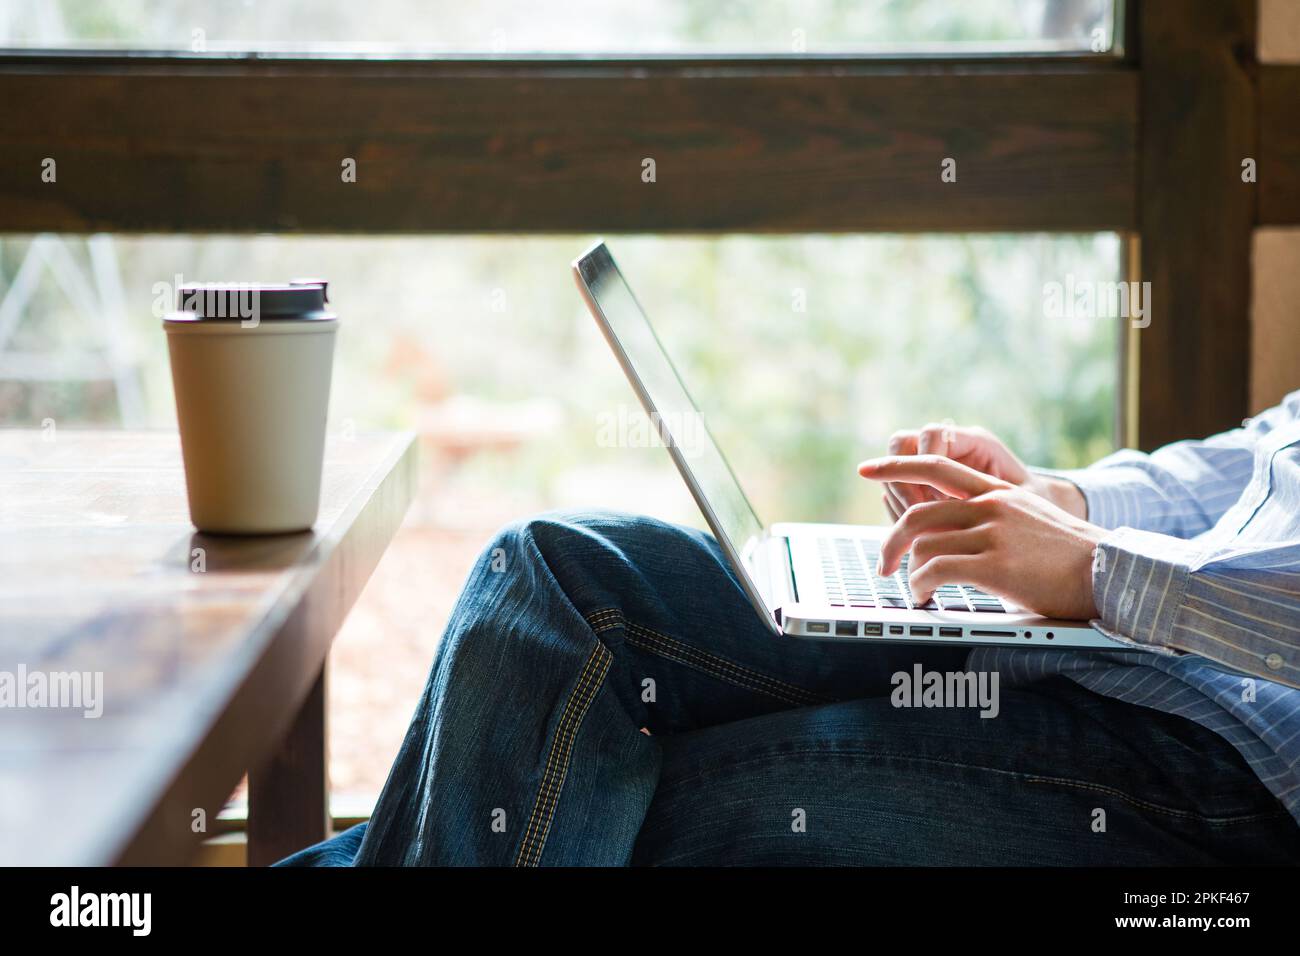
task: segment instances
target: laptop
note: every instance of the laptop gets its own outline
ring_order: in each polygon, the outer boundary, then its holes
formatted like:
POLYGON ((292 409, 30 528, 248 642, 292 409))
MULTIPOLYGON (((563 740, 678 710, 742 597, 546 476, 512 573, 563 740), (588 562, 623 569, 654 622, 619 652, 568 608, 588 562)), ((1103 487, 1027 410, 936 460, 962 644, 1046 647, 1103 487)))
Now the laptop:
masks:
POLYGON ((812 523, 779 523, 767 526, 760 521, 648 319, 604 243, 600 241, 572 263, 579 290, 714 535, 751 605, 774 634, 818 640, 1117 649, 1125 646, 1104 636, 1085 621, 1050 620, 1016 607, 998 597, 968 585, 944 585, 925 605, 918 604, 908 587, 907 558, 897 573, 885 577, 875 573, 880 544, 889 531, 887 527, 812 523))

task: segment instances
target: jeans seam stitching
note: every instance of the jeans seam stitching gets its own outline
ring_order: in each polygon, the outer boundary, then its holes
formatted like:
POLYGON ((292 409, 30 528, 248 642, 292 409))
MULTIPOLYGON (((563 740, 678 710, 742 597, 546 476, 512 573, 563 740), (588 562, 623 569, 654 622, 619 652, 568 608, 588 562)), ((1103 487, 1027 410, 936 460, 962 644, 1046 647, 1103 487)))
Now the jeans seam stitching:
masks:
POLYGON ((693 667, 708 675, 740 688, 769 696, 782 702, 797 706, 808 704, 808 700, 790 695, 777 688, 746 680, 743 675, 732 675, 709 666, 708 662, 695 660, 685 656, 680 656, 670 647, 657 646, 652 642, 634 633, 629 633, 627 642, 666 659, 675 660, 689 667, 693 667))
POLYGON ((1227 826, 1267 819, 1285 812, 1282 810, 1224 817, 1208 817, 1194 811, 1179 810, 1140 799, 1118 789, 1083 781, 1032 774, 1025 777, 1030 784, 1054 784, 1111 795, 1141 808, 1177 818, 1199 820, 1213 826, 1227 826))
POLYGON ((596 689, 602 681, 612 655, 603 645, 597 644, 580 673, 573 692, 569 696, 557 725, 532 812, 516 860, 516 866, 535 866, 539 860, 550 824, 547 814, 553 816, 559 790, 567 773, 567 752, 562 766, 556 771, 556 759, 566 741, 576 734, 596 689))
POLYGON ((544 822, 535 843, 531 864, 533 867, 539 865, 554 817, 569 765, 578 732, 612 662, 612 654, 605 650, 598 665, 598 673, 593 673, 579 710, 577 710, 563 740, 562 762, 559 772, 554 776, 554 781, 543 818, 544 822))
POLYGON ((681 663, 692 664, 710 675, 743 688, 764 693, 786 702, 798 705, 803 704, 832 703, 835 699, 769 676, 737 663, 705 651, 627 619, 619 609, 604 609, 591 614, 587 621, 597 633, 621 624, 629 631, 629 637, 638 632, 644 641, 638 643, 647 650, 667 656, 663 648, 647 647, 645 642, 657 641, 684 656, 681 663))
POLYGON ((788 696, 776 690, 743 682, 713 670, 698 662, 678 656, 670 651, 645 643, 639 638, 629 635, 629 642, 663 658, 676 661, 688 667, 697 668, 703 673, 742 689, 765 695, 794 706, 804 705, 805 701, 788 696))
POLYGON ((694 656, 700 659, 702 667, 706 661, 719 669, 731 669, 739 676, 743 676, 789 695, 803 699, 807 703, 831 703, 833 699, 761 673, 752 669, 704 651, 632 622, 628 623, 629 628, 642 634, 652 640, 657 639, 687 656, 694 656))
POLYGON ((738 672, 751 675, 753 679, 765 682, 775 686, 784 688, 793 693, 825 702, 831 702, 832 699, 794 684, 772 677, 761 672, 713 654, 634 622, 630 622, 631 627, 658 638, 671 645, 677 645, 685 652, 689 652, 715 661, 738 672))
POLYGON ((557 784, 556 759, 568 731, 570 716, 583 698, 601 659, 603 647, 598 645, 587 660, 569 697, 558 721, 534 806, 516 862, 517 866, 531 866, 534 858, 540 856, 540 849, 536 849, 536 834, 540 833, 540 821, 551 801, 551 793, 557 784))

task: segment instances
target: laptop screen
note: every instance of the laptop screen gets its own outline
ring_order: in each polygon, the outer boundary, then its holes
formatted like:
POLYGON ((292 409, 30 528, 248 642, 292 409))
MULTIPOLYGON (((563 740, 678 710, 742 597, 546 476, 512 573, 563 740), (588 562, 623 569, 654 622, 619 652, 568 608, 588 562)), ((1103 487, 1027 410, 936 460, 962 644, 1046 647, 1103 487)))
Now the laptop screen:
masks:
POLYGON ((642 392, 641 399, 661 440, 678 451, 674 458, 714 531, 729 540, 720 542, 736 556, 745 559, 762 535, 762 526, 641 307, 619 271, 603 242, 592 249, 575 264, 613 339, 611 344, 635 387, 642 392))

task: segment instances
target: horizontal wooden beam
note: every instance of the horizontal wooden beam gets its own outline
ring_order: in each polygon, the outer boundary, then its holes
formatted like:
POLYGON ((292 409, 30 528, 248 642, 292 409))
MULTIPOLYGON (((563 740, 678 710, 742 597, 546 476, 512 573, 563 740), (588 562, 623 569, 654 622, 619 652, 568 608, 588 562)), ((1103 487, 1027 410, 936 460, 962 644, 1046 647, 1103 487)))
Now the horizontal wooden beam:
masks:
POLYGON ((1261 225, 1300 225, 1300 65, 1266 65, 1259 68, 1259 220, 1261 225))
POLYGON ((1137 72, 1118 61, 1027 58, 1013 61, 677 59, 366 60, 169 57, 26 57, 0 56, 0 223, 5 231, 329 232, 870 231, 1128 230, 1137 226, 1137 72), (956 182, 942 181, 942 162, 955 159, 956 182), (45 159, 54 159, 55 182, 41 179, 45 159), (344 182, 345 161, 356 163, 356 182, 344 182))

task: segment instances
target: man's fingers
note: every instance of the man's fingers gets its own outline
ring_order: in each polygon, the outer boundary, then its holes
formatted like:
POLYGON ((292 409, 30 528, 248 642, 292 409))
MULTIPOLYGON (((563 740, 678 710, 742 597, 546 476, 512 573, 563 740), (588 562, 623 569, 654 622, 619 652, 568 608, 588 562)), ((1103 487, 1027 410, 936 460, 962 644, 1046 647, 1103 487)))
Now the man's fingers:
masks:
POLYGON ((902 516, 912 504, 918 503, 903 497, 903 492, 908 489, 914 489, 921 490, 921 486, 911 485, 899 485, 891 483, 885 483, 883 487, 893 507, 890 512, 895 520, 902 516))
MULTIPOLYGON (((889 458, 920 456, 959 459, 973 452, 987 434, 981 429, 958 426, 950 423, 929 423, 922 429, 897 431, 890 436, 888 443, 889 458)), ((887 484, 895 501, 901 504, 903 509, 924 502, 941 500, 950 495, 928 483, 894 481, 887 484)))
MULTIPOLYGON (((917 454, 919 435, 918 430, 901 430, 892 434, 888 441, 887 449, 890 456, 909 456, 917 454)), ((920 486, 889 483, 885 487, 892 492, 894 499, 901 504, 900 513, 912 504, 931 499, 926 490, 920 486)))
POLYGON ((868 479, 885 482, 908 482, 927 485, 953 498, 969 498, 995 489, 1012 487, 1007 483, 983 474, 944 456, 912 456, 877 458, 864 461, 858 466, 859 474, 868 479))
POLYGON ((913 484, 895 483, 884 483, 885 492, 884 496, 891 515, 894 520, 900 518, 912 505, 937 500, 942 497, 925 486, 913 484))
POLYGON ((895 432, 888 441, 888 452, 889 456, 910 455, 917 455, 919 432, 915 430, 904 430, 895 432))
POLYGON ((920 430, 917 441, 916 454, 921 455, 936 455, 948 457, 956 457, 951 449, 955 439, 954 432, 955 426, 950 423, 942 424, 930 423, 920 430))
POLYGON ((921 534, 969 528, 980 522, 981 517, 972 505, 964 501, 948 500, 921 504, 907 509, 881 544, 878 568, 878 573, 885 575, 894 574, 903 557, 911 548, 914 540, 921 534))
POLYGON ((993 590, 986 576, 988 560, 984 554, 940 555, 911 569, 909 583, 915 601, 918 605, 926 603, 940 586, 947 584, 966 583, 985 590, 993 590))
POLYGON ((911 549, 911 563, 919 567, 938 557, 946 555, 972 555, 979 554, 986 550, 989 544, 987 529, 978 527, 950 531, 924 532, 914 538, 911 549))
POLYGON ((979 427, 961 426, 950 423, 931 423, 919 431, 917 442, 917 454, 941 454, 959 460, 963 459, 979 450, 981 445, 985 445, 994 440, 987 430, 979 427))
POLYGON ((891 491, 895 498, 901 505, 903 510, 913 505, 928 501, 935 500, 935 493, 927 486, 912 483, 894 482, 889 482, 885 485, 891 491))

